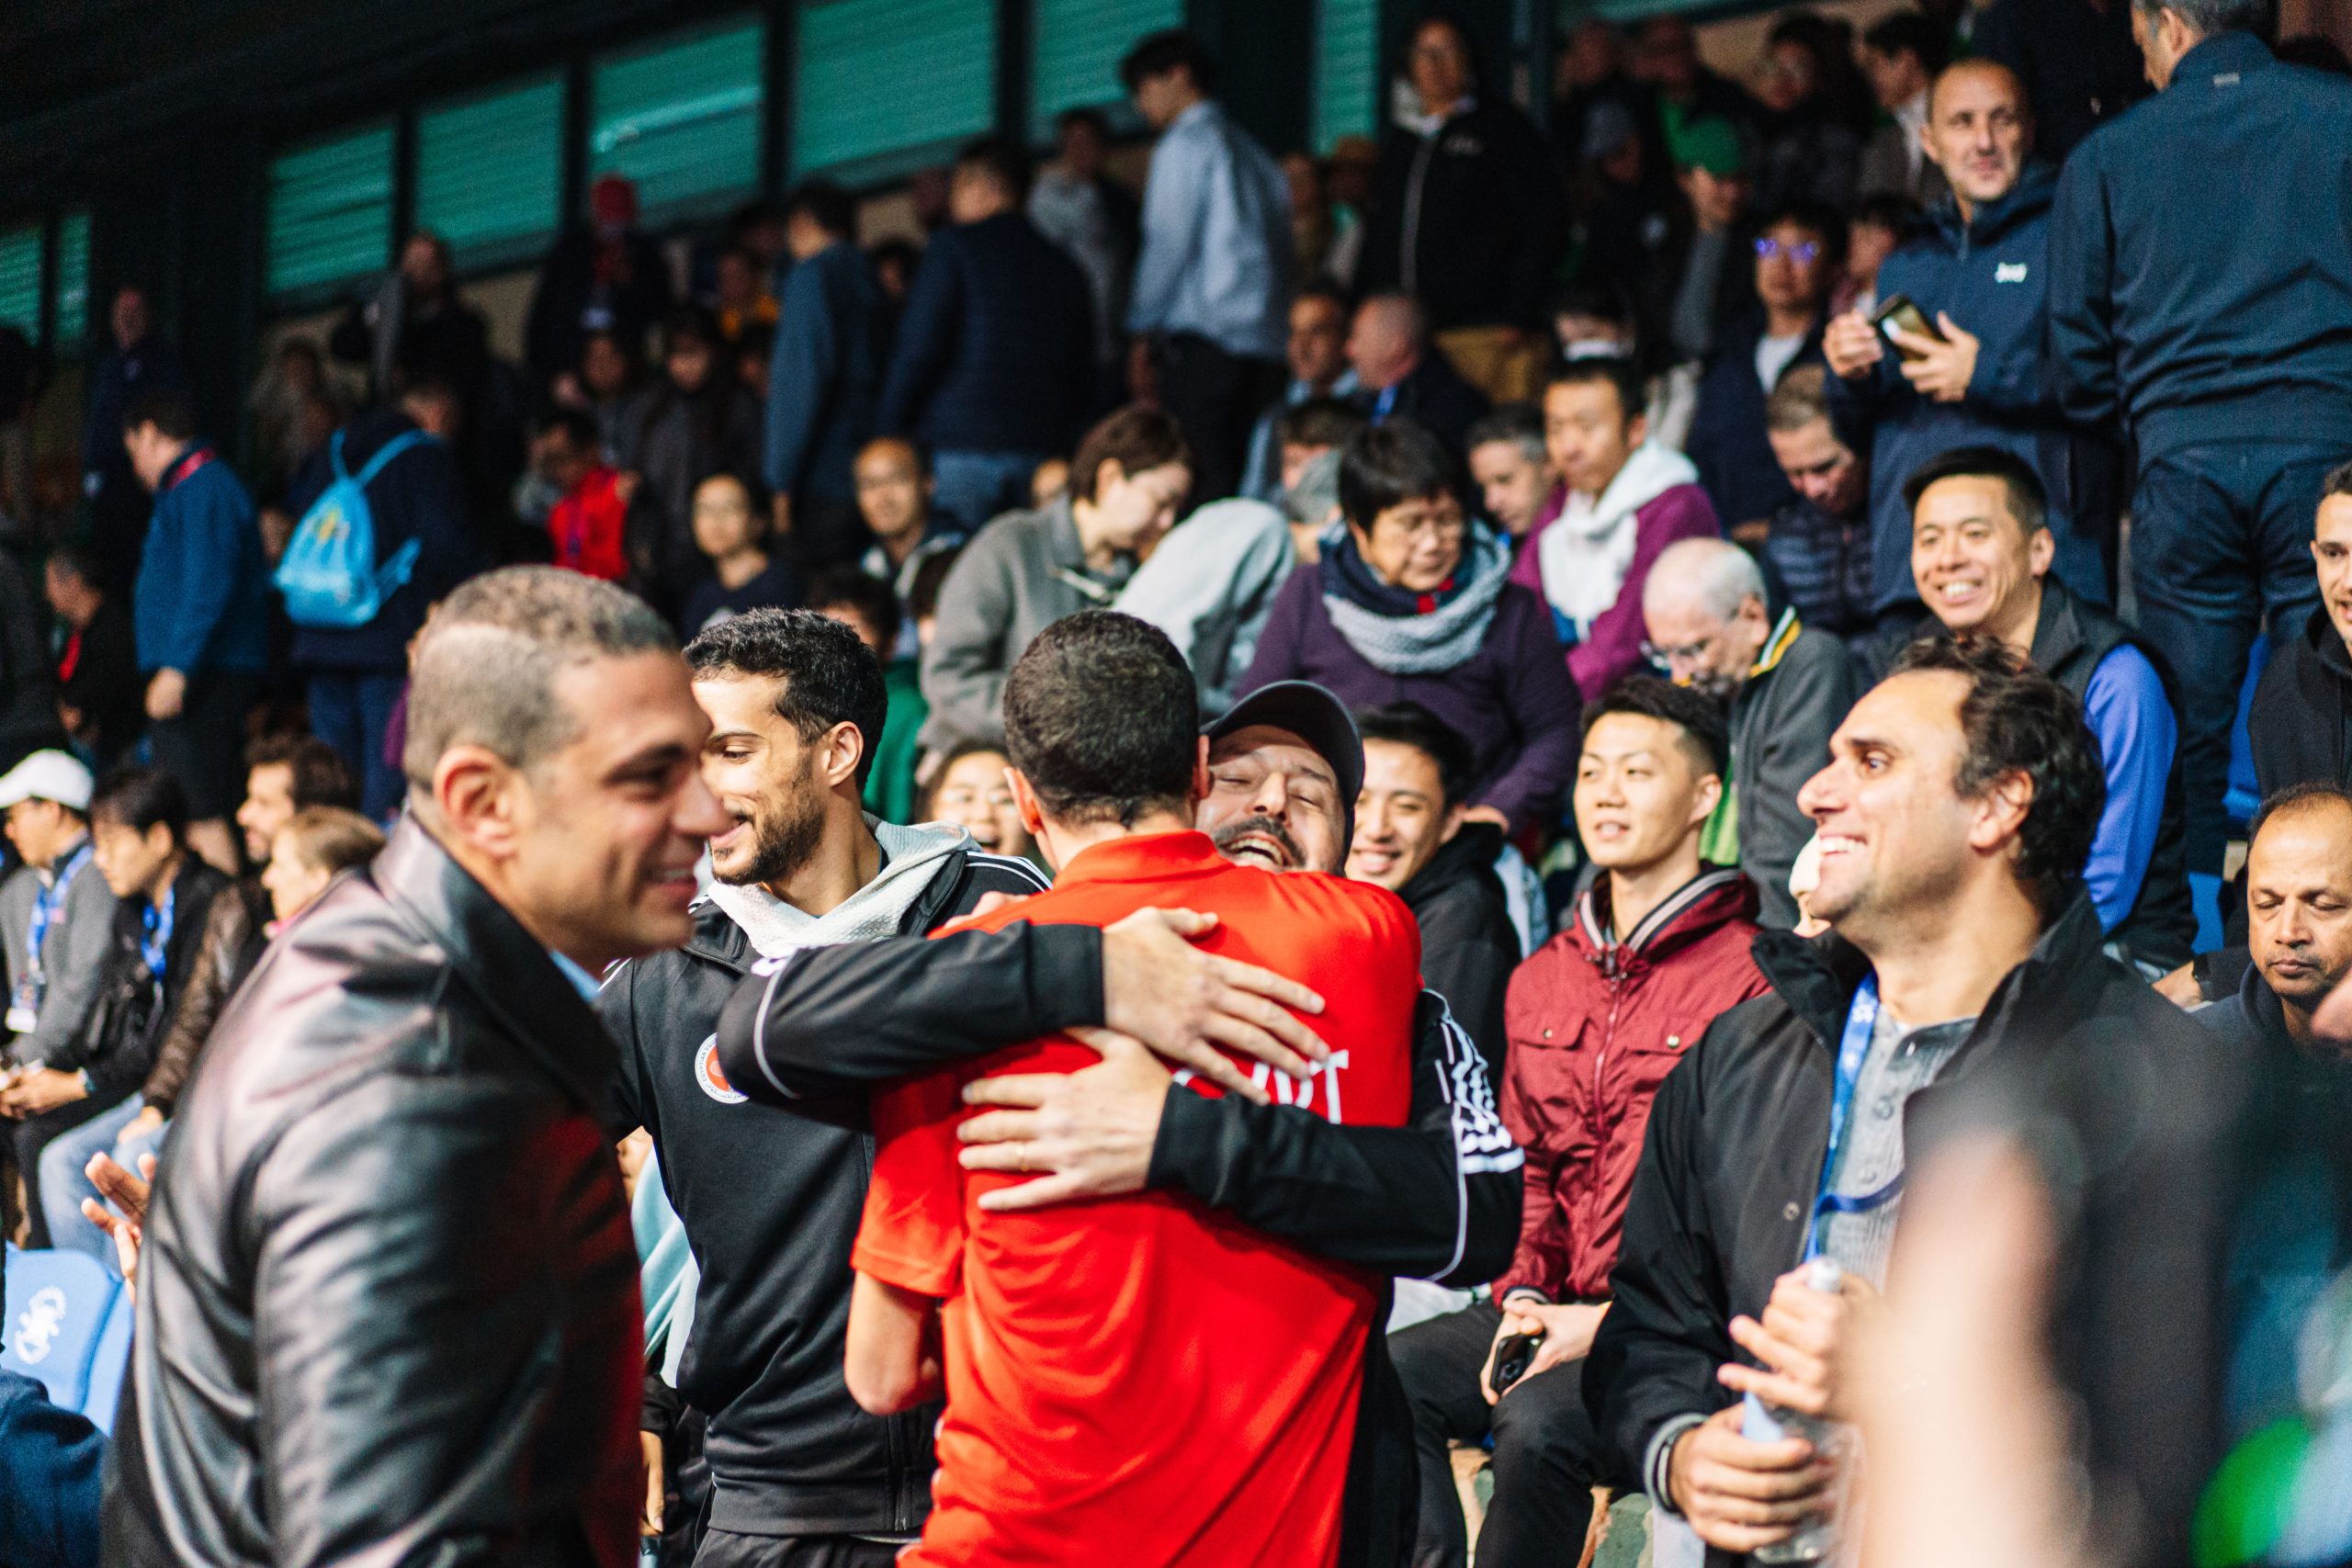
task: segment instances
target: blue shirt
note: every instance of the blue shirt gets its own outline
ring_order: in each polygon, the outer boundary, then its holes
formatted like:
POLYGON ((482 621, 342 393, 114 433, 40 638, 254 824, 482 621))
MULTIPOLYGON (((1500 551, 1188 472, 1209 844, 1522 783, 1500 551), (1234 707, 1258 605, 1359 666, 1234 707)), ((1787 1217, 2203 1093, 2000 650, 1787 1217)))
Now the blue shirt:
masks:
POLYGON ((2094 671, 2085 692, 2084 715, 2098 743, 2106 781, 2107 797, 2085 871, 2088 891, 2105 931, 2113 931, 2131 914, 2156 841, 2168 777, 2178 741, 2177 721, 2160 679, 2145 655, 2128 644, 2108 652, 2094 671))
POLYGON ((1214 102, 1202 101, 1188 108, 1169 126, 1153 152, 1144 204, 1141 244, 1127 317, 1130 331, 1140 333, 1196 333, 1238 356, 1280 360, 1285 349, 1291 259, 1288 185, 1276 162, 1214 102))
POLYGON ((135 637, 141 671, 174 669, 188 675, 215 671, 258 672, 267 664, 268 582, 253 502, 233 472, 207 447, 193 444, 166 469, 158 491, 132 599, 135 637))
POLYGON ((87 1418, 52 1404, 40 1382, 0 1370, 0 1561, 16 1568, 94 1568, 98 1559, 101 1474, 106 1440, 87 1418))

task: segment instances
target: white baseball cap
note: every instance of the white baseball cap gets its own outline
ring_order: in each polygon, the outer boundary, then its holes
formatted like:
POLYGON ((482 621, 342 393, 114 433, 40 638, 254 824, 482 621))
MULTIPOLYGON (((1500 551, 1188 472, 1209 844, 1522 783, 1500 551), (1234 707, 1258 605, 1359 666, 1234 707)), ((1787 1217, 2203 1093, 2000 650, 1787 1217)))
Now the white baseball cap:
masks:
POLYGON ((33 751, 0 779, 0 810, 34 798, 52 801, 80 813, 88 810, 94 785, 90 772, 79 760, 62 750, 51 749, 33 751))

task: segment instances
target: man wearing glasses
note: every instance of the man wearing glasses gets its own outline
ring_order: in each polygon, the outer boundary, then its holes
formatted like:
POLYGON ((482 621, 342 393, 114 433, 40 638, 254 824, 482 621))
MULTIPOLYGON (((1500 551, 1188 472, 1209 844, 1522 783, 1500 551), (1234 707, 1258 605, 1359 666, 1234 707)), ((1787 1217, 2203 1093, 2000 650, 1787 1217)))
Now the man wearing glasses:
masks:
POLYGON ((1830 398, 1838 423, 1871 458, 1875 610, 1883 614, 1915 602, 1909 558, 1912 515, 1902 493, 1905 478, 1930 459, 1959 446, 1996 446, 2030 463, 2050 497, 2055 574, 2076 597, 2104 607, 2113 604, 2118 494, 2117 457, 2107 443, 2067 429, 2041 374, 2047 292, 2044 257, 2056 170, 2030 158, 2034 128, 2025 92, 2009 68, 1973 58, 1948 67, 1935 82, 1921 141, 1951 186, 1917 233, 1891 255, 1879 274, 1878 300, 1907 298, 1919 314, 1878 324, 1856 311, 1831 320, 1822 344, 1831 371, 1830 398))
POLYGON ((1725 527, 1743 540, 1763 537, 1772 513, 1793 495, 1766 436, 1764 400, 1793 367, 1821 362, 1823 324, 1829 291, 1843 265, 1845 224, 1834 211, 1809 201, 1793 201, 1768 212, 1752 241, 1756 307, 1721 333, 1702 380, 1687 449, 1725 527))

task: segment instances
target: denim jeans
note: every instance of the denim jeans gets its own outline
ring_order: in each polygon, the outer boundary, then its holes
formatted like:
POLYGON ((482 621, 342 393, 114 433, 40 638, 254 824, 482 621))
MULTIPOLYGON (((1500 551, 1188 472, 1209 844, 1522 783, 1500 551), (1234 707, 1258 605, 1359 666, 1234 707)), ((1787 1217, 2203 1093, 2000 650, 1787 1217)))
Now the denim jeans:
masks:
POLYGON ((2352 456, 2352 434, 2338 441, 2219 442, 2181 447, 2143 458, 2132 506, 2132 559, 2140 632, 2166 660, 2180 728, 2188 870, 2219 875, 2229 833, 2226 808, 2232 732, 2250 648, 2267 620, 2273 636, 2293 635, 2318 595, 2310 546, 2322 479, 2331 468, 2352 456))
MULTIPOLYGON (((91 1120, 51 1140, 40 1155, 39 1195, 51 1247, 62 1250, 80 1250, 104 1262, 111 1271, 117 1264, 112 1241, 80 1212, 81 1200, 98 1196, 83 1170, 96 1153, 114 1153, 117 1135, 139 1114, 144 1101, 135 1093, 91 1120)), ((114 1157, 136 1171, 119 1152, 114 1157)))
POLYGON ((311 730, 335 750, 362 784, 362 809, 372 820, 384 821, 398 810, 407 787, 401 771, 384 756, 386 729, 406 683, 404 676, 341 671, 321 671, 311 674, 307 692, 311 730))
POLYGON ((942 450, 934 454, 932 464, 934 485, 933 505, 941 512, 956 519, 967 533, 977 532, 983 525, 1005 512, 1033 505, 1032 475, 1046 455, 967 450, 942 450))

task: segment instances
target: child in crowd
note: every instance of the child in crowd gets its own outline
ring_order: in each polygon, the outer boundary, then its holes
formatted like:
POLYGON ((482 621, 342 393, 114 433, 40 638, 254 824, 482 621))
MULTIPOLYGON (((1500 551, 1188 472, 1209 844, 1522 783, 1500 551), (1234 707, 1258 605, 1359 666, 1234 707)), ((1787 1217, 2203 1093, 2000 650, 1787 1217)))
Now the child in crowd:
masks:
POLYGON ((1010 762, 1003 750, 981 741, 965 741, 951 749, 941 761, 922 812, 924 819, 946 822, 964 829, 983 851, 1038 861, 1035 840, 1023 826, 1006 774, 1010 762))
POLYGON ((548 527, 552 564, 607 581, 622 581, 628 574, 624 536, 631 485, 605 459, 594 419, 580 410, 564 408, 550 415, 541 429, 537 454, 538 471, 558 497, 548 513, 548 527))
POLYGON ((710 563, 712 575, 688 595, 680 619, 682 632, 689 637, 714 623, 757 607, 793 608, 803 603, 800 581, 784 555, 765 548, 767 505, 744 478, 723 471, 702 479, 693 494, 692 526, 695 544, 710 563))

